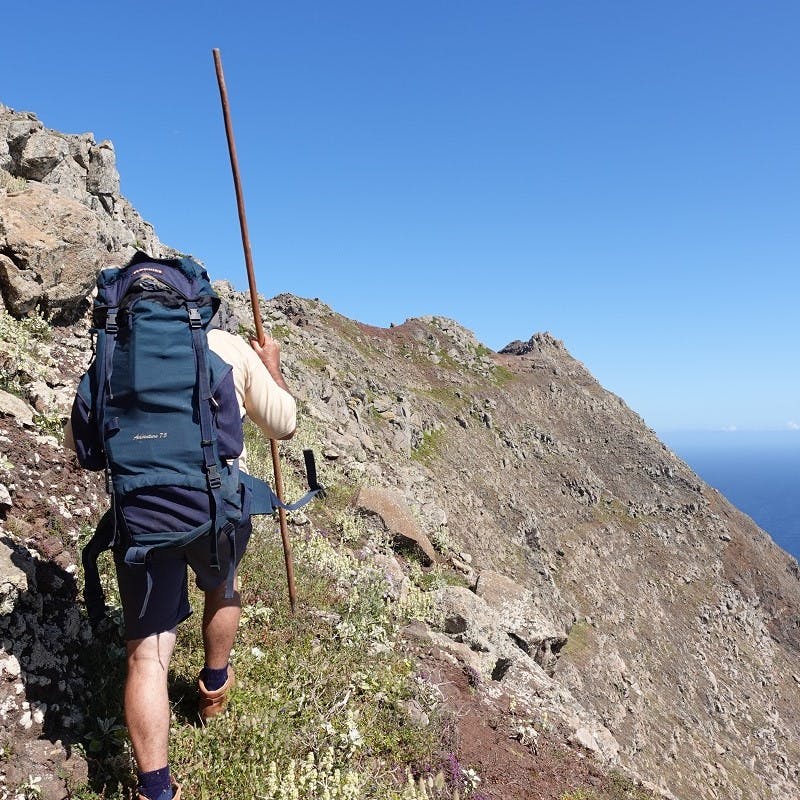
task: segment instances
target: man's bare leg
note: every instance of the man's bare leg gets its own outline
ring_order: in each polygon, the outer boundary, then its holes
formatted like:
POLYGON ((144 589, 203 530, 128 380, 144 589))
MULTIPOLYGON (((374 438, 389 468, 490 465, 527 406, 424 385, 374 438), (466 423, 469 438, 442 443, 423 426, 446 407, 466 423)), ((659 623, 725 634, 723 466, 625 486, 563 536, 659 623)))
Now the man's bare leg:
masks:
POLYGON ((172 630, 127 643, 127 663, 128 669, 124 697, 126 720, 139 772, 143 773, 163 768, 168 762, 168 745, 170 718, 170 711, 167 687, 168 669, 175 643, 176 631, 172 630))
POLYGON ((201 719, 204 723, 224 712, 227 708, 229 692, 234 683, 234 675, 229 663, 230 654, 237 630, 241 611, 241 602, 239 592, 235 590, 233 598, 228 599, 224 597, 226 585, 224 583, 214 590, 206 592, 202 628, 204 642, 205 664, 199 675, 198 684, 199 691, 198 712, 201 719))
POLYGON ((202 626, 205 655, 205 665, 210 668, 218 670, 223 669, 228 665, 241 614, 241 598, 236 584, 233 598, 226 600, 224 596, 226 583, 224 582, 214 590, 206 592, 202 626))

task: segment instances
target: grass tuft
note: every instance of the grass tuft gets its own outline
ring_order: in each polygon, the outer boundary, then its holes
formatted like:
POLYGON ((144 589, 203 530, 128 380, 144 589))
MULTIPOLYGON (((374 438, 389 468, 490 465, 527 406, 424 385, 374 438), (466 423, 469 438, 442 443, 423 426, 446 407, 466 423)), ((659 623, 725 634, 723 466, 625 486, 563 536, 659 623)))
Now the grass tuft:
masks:
POLYGON ((0 190, 4 190, 10 193, 21 192, 26 186, 28 181, 24 178, 15 176, 4 170, 0 169, 0 190))
POLYGON ((423 431, 421 442, 412 450, 411 459, 427 465, 430 465, 440 453, 445 439, 445 430, 443 427, 423 431))

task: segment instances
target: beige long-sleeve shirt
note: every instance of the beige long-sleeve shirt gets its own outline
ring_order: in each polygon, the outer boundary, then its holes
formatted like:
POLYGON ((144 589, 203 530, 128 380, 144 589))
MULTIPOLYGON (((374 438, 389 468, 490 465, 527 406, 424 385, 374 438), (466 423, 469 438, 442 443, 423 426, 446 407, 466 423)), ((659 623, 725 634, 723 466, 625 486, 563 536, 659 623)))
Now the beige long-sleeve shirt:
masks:
MULTIPOLYGON (((209 348, 232 367, 236 394, 241 417, 247 416, 269 438, 281 439, 291 434, 296 428, 296 403, 292 395, 278 385, 253 349, 241 338, 225 331, 215 329, 208 332, 209 348)), ((68 421, 65 431, 65 447, 75 450, 71 425, 68 421)), ((246 454, 243 450, 239 465, 246 470, 246 454)))
POLYGON ((296 428, 296 404, 294 398, 277 384, 254 350, 242 338, 224 331, 215 329, 208 332, 209 348, 232 366, 237 398, 242 416, 247 415, 262 431, 269 438, 280 439, 290 435, 296 428))

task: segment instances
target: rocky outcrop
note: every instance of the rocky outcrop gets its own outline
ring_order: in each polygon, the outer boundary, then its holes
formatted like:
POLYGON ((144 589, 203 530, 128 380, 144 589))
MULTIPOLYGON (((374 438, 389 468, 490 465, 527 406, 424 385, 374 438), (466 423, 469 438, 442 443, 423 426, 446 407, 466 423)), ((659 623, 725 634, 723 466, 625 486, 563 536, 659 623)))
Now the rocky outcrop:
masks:
POLYGON ((437 602, 444 634, 432 634, 433 642, 462 661, 488 684, 490 693, 498 694, 504 692, 514 700, 516 707, 539 725, 547 719, 560 721, 567 729, 572 740, 610 764, 616 764, 620 745, 598 717, 579 703, 568 689, 552 678, 553 668, 559 651, 567 641, 568 631, 537 612, 529 592, 506 577, 490 571, 482 572, 475 592, 463 587, 447 587, 437 591, 437 602))
POLYGON ((507 355, 525 356, 534 353, 541 353, 549 348, 565 349, 563 343, 559 340, 555 339, 550 333, 544 332, 535 334, 526 342, 519 340, 513 341, 500 350, 500 354, 507 355))
POLYGON ((31 428, 33 427, 33 410, 25 401, 10 393, 0 390, 0 418, 4 417, 8 417, 14 420, 17 424, 31 428))
POLYGON ((403 496, 395 491, 373 487, 362 487, 356 499, 356 507, 366 514, 375 516, 388 534, 399 539, 415 544, 423 555, 428 565, 436 563, 438 559, 434 548, 426 534, 422 532, 407 507, 403 496))
POLYGON ((4 306, 19 316, 38 308, 60 322, 75 321, 94 281, 93 274, 100 266, 127 260, 138 247, 156 255, 174 252, 160 243, 151 226, 142 220, 126 199, 120 195, 120 183, 112 142, 97 143, 91 134, 69 135, 48 129, 31 113, 14 111, 0 104, 0 297, 4 306))

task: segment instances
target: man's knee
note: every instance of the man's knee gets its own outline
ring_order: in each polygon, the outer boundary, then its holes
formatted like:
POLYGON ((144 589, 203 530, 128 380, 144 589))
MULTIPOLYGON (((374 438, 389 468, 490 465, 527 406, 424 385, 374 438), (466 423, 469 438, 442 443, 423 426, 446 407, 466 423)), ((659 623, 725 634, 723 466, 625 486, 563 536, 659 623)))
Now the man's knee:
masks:
POLYGON ((227 607, 237 607, 241 605, 241 597, 239 592, 238 579, 238 575, 234 579, 232 598, 226 598, 227 581, 223 582, 213 589, 204 592, 206 607, 220 608, 227 607))
POLYGON ((127 641, 127 659, 129 671, 145 671, 155 673, 162 672, 166 677, 176 638, 176 628, 171 630, 149 636, 141 639, 127 641))

